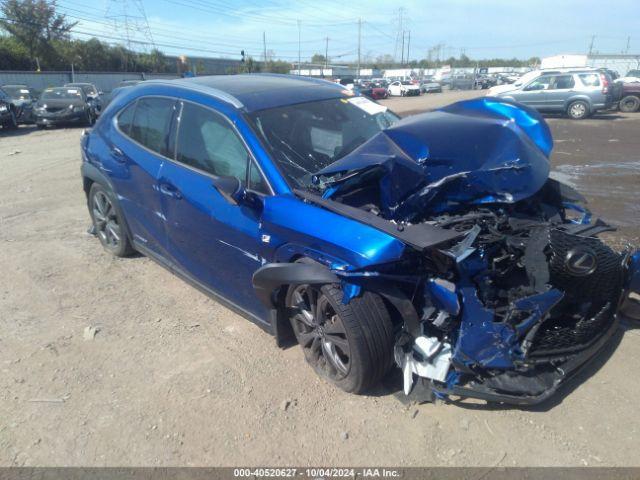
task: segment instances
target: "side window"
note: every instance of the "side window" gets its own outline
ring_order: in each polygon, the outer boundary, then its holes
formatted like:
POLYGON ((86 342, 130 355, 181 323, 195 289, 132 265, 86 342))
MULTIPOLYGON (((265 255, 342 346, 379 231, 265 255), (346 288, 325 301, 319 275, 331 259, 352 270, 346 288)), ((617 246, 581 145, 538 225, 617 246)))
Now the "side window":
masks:
POLYGON ((592 86, 596 87, 600 85, 600 82, 599 75, 594 73, 589 73, 587 74, 580 74, 579 76, 582 83, 586 86, 592 86))
POLYGON ((248 154, 241 140, 230 125, 223 117, 208 109, 185 102, 182 110, 177 142, 177 160, 182 163, 199 169, 216 176, 230 176, 238 178, 245 185, 247 176, 248 154))
POLYGON ((543 90, 548 90, 552 76, 542 76, 532 82, 527 86, 526 86, 524 90, 528 91, 543 90))
POLYGON ((551 86, 548 88, 556 90, 561 89, 566 89, 573 88, 575 84, 574 80, 573 75, 559 75, 552 78, 551 86))
POLYGON ((116 121, 118 126, 121 131, 127 135, 131 134, 130 133, 131 125, 133 121, 135 111, 136 103, 135 101, 130 104, 122 111, 119 114, 116 121))
POLYGON ((151 150, 160 154, 171 158, 173 156, 168 147, 168 139, 170 126, 175 104, 174 100, 162 98, 142 98, 138 100, 132 125, 130 131, 130 137, 151 150))
POLYGON ((268 195, 270 192, 269 188, 265 180, 255 162, 251 161, 249 167, 249 180, 248 189, 262 194, 268 195))

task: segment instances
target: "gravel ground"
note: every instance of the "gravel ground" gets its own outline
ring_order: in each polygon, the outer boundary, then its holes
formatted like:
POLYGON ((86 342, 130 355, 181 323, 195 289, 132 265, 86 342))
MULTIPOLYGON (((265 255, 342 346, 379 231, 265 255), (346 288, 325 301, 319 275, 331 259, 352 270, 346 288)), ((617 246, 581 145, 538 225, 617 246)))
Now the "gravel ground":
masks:
MULTIPOLYGON (((625 466, 640 465, 637 455, 640 421, 636 402, 640 394, 640 382, 633 381, 640 357, 640 340, 636 331, 627 331, 617 345, 550 404, 527 410, 473 403, 465 407, 445 404, 404 405, 384 387, 365 396, 343 394, 315 376, 298 348, 277 349, 272 338, 144 257, 114 259, 103 252, 97 240, 86 233, 89 221, 79 175, 79 128, 42 131, 24 127, 15 132, 0 132, 0 449, 0 465, 94 466, 139 465, 248 465, 559 466, 564 465, 625 466)), ((640 116, 611 114, 599 119, 572 122, 558 117, 550 120, 556 139, 553 170, 586 190, 596 212, 623 225, 614 242, 637 239, 639 222, 637 198, 640 116)), ((395 110, 407 112, 436 107, 464 96, 446 91, 439 95, 386 100, 395 110)))

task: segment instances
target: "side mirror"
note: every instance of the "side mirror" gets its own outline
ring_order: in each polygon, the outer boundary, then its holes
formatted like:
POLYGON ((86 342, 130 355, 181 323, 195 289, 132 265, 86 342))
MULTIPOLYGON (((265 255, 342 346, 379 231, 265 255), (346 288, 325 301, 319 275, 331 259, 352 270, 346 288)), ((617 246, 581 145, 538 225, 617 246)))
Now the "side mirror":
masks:
POLYGON ((225 200, 231 204, 236 205, 242 201, 245 195, 245 191, 239 179, 229 176, 221 176, 213 179, 213 186, 225 199, 225 200))

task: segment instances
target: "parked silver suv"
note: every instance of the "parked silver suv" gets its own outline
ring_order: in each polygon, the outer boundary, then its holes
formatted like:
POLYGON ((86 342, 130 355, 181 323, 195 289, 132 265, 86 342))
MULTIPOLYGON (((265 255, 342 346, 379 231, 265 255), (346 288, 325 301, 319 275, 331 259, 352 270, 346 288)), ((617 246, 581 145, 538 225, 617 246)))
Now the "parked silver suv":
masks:
POLYGON ((541 111, 558 112, 566 112, 571 119, 583 119, 597 111, 611 108, 615 101, 612 86, 612 80, 607 72, 591 69, 574 69, 572 70, 541 70, 539 75, 508 90, 496 91, 488 91, 490 95, 517 101, 541 111))

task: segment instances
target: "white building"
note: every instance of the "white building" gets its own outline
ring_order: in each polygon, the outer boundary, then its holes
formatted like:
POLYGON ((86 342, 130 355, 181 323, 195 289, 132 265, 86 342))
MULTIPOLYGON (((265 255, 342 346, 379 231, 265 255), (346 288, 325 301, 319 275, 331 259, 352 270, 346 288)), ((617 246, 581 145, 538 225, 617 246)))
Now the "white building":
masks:
POLYGON ((541 61, 541 68, 581 67, 605 68, 616 71, 621 76, 625 76, 629 70, 640 69, 640 55, 618 54, 600 54, 584 55, 564 54, 543 58, 541 61))

